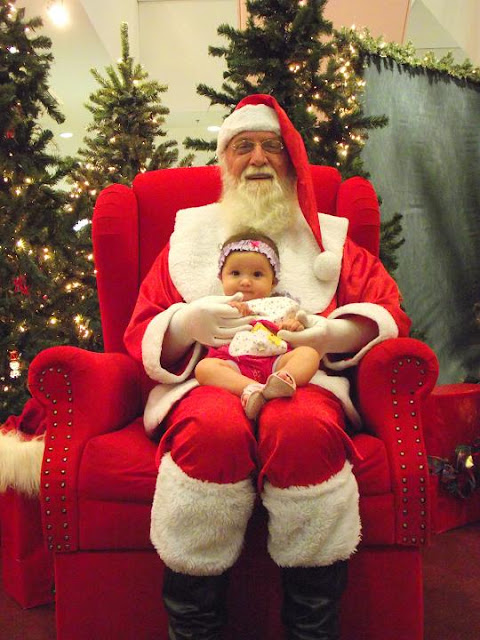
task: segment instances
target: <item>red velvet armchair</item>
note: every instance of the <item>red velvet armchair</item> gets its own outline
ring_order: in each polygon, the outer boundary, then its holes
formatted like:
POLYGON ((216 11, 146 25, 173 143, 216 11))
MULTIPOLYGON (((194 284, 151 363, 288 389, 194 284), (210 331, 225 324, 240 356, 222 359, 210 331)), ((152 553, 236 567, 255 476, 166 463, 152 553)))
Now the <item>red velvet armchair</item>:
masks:
MULTIPOLYGON (((131 640, 166 639, 166 618, 161 601, 162 564, 149 541, 149 517, 156 476, 154 461, 156 445, 145 436, 141 416, 149 384, 140 367, 125 352, 121 338, 132 312, 140 283, 173 229, 176 209, 204 204, 217 200, 221 183, 216 166, 154 171, 137 176, 131 188, 114 184, 99 195, 93 221, 93 239, 106 353, 99 354, 68 347, 49 348, 34 359, 29 372, 30 390, 48 414, 41 482, 41 510, 45 540, 55 559, 57 640, 131 640)), ((363 533, 362 544, 350 563, 349 586, 342 602, 342 640, 421 640, 423 636, 423 611, 421 549, 430 533, 429 478, 422 426, 422 404, 436 383, 438 368, 436 357, 426 345, 411 338, 381 342, 364 357, 356 373, 355 392, 366 430, 355 436, 355 443, 365 460, 354 469, 360 487, 363 533)), ((233 570, 229 591, 230 622, 225 638, 229 640, 281 640, 279 571, 266 552, 265 512, 259 503, 250 522, 244 551, 233 570)), ((319 211, 349 217, 351 237, 374 253, 379 251, 379 208, 371 183, 358 177, 343 182, 335 168, 312 167, 319 211)))

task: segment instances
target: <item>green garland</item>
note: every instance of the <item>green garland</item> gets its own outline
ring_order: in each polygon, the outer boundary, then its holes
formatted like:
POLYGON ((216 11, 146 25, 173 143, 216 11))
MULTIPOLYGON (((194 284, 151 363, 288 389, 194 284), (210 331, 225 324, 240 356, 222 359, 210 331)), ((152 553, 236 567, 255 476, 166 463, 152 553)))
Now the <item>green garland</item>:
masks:
POLYGON ((461 64, 456 64, 452 52, 438 59, 432 51, 427 52, 421 59, 417 57, 415 48, 411 42, 404 45, 393 42, 385 42, 382 37, 374 38, 367 28, 360 30, 345 27, 335 32, 338 39, 357 47, 363 56, 377 56, 383 58, 388 58, 400 64, 446 74, 454 78, 468 81, 480 85, 480 67, 475 67, 468 58, 461 64))

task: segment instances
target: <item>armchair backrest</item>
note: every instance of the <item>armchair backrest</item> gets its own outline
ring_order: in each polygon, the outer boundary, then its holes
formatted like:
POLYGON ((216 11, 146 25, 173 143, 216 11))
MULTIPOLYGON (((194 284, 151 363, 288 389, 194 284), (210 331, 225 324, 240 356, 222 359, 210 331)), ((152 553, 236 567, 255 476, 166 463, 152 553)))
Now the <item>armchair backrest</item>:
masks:
MULTIPOLYGON (((181 209, 199 206, 217 201, 221 192, 220 172, 218 166, 207 166, 158 170, 140 174, 135 179, 131 188, 124 185, 111 185, 101 192, 96 203, 93 217, 92 236, 105 351, 124 351, 123 334, 133 311, 140 285, 156 257, 167 242, 173 230, 176 212, 181 209)), ((317 203, 318 211, 345 217, 350 220, 349 236, 356 242, 378 256, 380 216, 377 198, 371 182, 359 177, 351 178, 343 182, 338 171, 330 167, 312 165, 311 169, 317 203)))

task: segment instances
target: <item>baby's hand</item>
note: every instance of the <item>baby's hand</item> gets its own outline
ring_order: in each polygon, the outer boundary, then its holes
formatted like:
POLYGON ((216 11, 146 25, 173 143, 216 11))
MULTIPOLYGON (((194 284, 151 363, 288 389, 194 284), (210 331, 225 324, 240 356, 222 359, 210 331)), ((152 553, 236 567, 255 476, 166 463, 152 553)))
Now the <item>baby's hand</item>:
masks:
POLYGON ((295 332, 304 330, 304 326, 298 319, 294 318, 284 318, 278 325, 280 330, 285 330, 295 332))
POLYGON ((236 308, 242 316, 245 316, 252 315, 252 311, 251 310, 246 302, 231 301, 231 302, 227 303, 234 308, 236 308))

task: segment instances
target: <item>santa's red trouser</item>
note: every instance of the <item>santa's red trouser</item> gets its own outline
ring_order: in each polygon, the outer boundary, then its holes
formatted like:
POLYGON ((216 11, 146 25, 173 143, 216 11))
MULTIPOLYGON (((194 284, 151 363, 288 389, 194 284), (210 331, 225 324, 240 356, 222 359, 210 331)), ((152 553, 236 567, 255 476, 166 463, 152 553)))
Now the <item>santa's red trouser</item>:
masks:
POLYGON ((202 386, 193 390, 172 409, 165 422, 165 429, 157 454, 159 469, 152 511, 151 539, 161 558, 173 571, 194 575, 218 575, 231 567, 239 556, 257 489, 269 515, 269 554, 280 567, 325 566, 350 557, 361 539, 357 484, 353 474, 351 462, 357 457, 352 443, 344 431, 344 413, 338 400, 332 393, 313 385, 298 389, 293 398, 280 398, 269 401, 263 408, 255 426, 246 418, 239 399, 223 389, 202 386))

